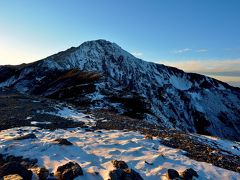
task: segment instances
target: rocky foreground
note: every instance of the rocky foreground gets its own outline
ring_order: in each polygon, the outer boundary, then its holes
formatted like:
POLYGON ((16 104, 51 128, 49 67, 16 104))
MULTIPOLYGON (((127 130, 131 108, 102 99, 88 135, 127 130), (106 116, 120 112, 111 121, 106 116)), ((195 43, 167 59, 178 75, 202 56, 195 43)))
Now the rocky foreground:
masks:
POLYGON ((0 131, 1 144, 0 149, 0 176, 12 179, 8 175, 18 174, 24 179, 75 179, 109 179, 113 180, 126 179, 130 180, 155 179, 172 179, 176 178, 191 179, 195 178, 202 179, 210 179, 214 178, 221 179, 236 179, 240 178, 240 174, 232 171, 220 168, 208 163, 196 161, 186 156, 186 151, 168 147, 161 143, 161 138, 148 135, 148 136, 133 131, 123 130, 97 130, 93 128, 79 128, 48 130, 36 127, 20 127, 0 131))

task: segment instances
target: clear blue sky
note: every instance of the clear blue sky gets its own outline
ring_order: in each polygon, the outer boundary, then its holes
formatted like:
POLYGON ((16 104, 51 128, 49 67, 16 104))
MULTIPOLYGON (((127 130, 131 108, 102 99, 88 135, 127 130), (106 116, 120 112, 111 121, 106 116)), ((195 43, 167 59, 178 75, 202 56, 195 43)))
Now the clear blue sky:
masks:
POLYGON ((240 71, 240 0, 126 0, 43 0, 39 1, 35 0, 2 0, 0 3, 0 64, 15 64, 37 60, 72 46, 79 46, 83 41, 98 39, 104 39, 115 42, 128 51, 145 60, 179 66, 188 70, 189 62, 194 63, 197 68, 189 70, 204 71, 208 71, 208 69, 214 69, 214 71, 221 71, 226 62, 229 67, 226 71, 240 71), (214 67, 219 62, 223 64, 221 67, 214 67), (205 69, 198 69, 207 66, 208 61, 211 65, 205 69), (182 67, 178 64, 182 65, 187 62, 186 66, 182 67))

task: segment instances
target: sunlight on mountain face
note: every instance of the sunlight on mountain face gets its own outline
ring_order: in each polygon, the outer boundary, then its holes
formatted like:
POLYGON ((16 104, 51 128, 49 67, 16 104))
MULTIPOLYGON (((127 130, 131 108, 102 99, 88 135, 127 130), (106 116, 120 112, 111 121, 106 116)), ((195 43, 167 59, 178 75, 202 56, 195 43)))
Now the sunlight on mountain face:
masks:
POLYGON ((236 87, 240 87, 240 60, 238 59, 235 59, 231 60, 206 60, 202 61, 198 60, 168 60, 170 61, 165 60, 161 60, 155 61, 158 63, 178 68, 183 70, 187 72, 197 73, 205 75, 216 79, 227 83, 231 85, 236 87))

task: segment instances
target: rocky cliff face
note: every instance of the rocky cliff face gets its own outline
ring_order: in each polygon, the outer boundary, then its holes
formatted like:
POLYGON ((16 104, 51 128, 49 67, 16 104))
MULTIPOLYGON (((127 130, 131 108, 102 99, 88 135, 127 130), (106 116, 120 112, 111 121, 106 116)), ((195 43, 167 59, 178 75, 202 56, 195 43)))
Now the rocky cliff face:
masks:
POLYGON ((240 90, 220 81, 199 74, 187 73, 175 68, 144 61, 133 56, 114 43, 103 40, 97 40, 84 43, 78 47, 69 49, 36 62, 30 64, 18 66, 2 66, 0 69, 0 75, 1 87, 11 87, 16 89, 21 92, 38 95, 69 101, 78 105, 92 109, 106 109, 132 117, 144 119, 152 123, 160 124, 163 128, 174 128, 190 132, 196 132, 202 134, 208 134, 235 140, 239 140, 240 134, 240 90))

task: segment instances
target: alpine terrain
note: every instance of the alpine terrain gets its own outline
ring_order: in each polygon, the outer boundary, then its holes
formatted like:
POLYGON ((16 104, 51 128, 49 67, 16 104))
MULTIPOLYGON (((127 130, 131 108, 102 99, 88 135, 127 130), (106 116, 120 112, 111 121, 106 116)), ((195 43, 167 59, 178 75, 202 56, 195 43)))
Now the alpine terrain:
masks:
POLYGON ((28 64, 0 66, 0 179, 22 180, 71 180, 75 179, 100 180, 138 180, 181 179, 188 180, 197 179, 201 180, 210 179, 240 179, 240 89, 203 75, 191 73, 186 73, 181 70, 159 64, 144 61, 133 56, 114 43, 103 40, 85 42, 78 47, 74 47, 41 60, 28 64))
POLYGON ((90 110, 105 109, 112 112, 148 122, 161 128, 181 130, 181 131, 216 136, 233 140, 240 140, 240 89, 229 85, 225 83, 203 75, 192 73, 186 73, 181 70, 159 64, 144 61, 135 57, 114 43, 104 40, 98 40, 85 42, 78 47, 73 47, 67 50, 48 57, 44 59, 33 63, 14 66, 0 66, 0 87, 5 88, 12 88, 22 93, 32 95, 36 95, 53 99, 62 100, 90 110))

